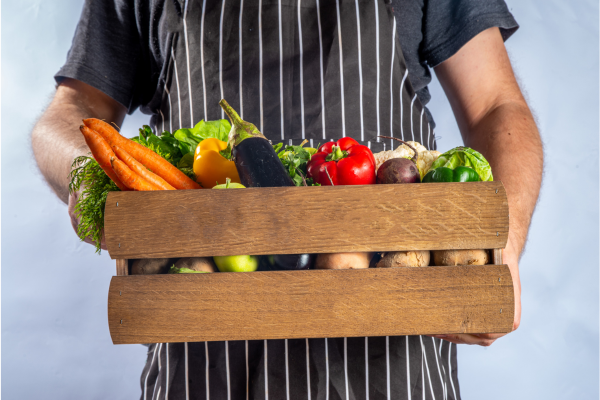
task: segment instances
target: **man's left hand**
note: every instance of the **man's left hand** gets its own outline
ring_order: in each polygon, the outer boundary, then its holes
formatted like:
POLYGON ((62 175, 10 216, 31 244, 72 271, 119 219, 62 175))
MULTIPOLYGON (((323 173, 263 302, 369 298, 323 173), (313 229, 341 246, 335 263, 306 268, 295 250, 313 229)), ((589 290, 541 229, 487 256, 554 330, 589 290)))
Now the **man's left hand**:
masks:
MULTIPOLYGON (((521 310, 521 289, 518 264, 518 256, 515 251, 509 240, 507 246, 503 252, 503 263, 508 265, 512 276, 514 291, 515 301, 514 318, 512 331, 516 330, 520 326, 521 310)), ((430 336, 458 344, 465 344, 485 346, 489 346, 508 333, 485 333, 483 334, 458 334, 436 335, 430 335, 430 336)))

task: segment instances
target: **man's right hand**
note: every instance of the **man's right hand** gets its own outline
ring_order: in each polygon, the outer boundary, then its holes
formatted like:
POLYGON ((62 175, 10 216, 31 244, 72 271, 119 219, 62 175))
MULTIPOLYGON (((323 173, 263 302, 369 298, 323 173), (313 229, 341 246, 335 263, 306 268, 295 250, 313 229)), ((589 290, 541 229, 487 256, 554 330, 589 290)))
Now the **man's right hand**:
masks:
MULTIPOLYGON (((34 155, 39 169, 50 186, 61 200, 68 205, 68 211, 72 225, 76 233, 79 220, 74 214, 74 209, 79 193, 69 194, 68 188, 72 162, 76 157, 89 154, 89 150, 79 130, 83 119, 92 117, 106 120, 121 125, 127 110, 124 106, 97 89, 82 82, 72 79, 64 79, 58 87, 51 102, 34 127, 31 137, 34 155)), ((103 237, 102 248, 106 249, 103 237)), ((85 242, 92 243, 90 239, 85 242)))
MULTIPOLYGON (((78 228, 80 222, 80 218, 75 214, 75 206, 79 197, 81 194, 81 190, 76 192, 69 194, 68 199, 68 212, 71 222, 71 224, 76 234, 77 234, 78 228)), ((101 241, 100 246, 102 250, 108 250, 106 245, 105 240, 104 230, 102 230, 102 237, 101 241)), ((95 246, 97 244, 89 237, 84 238, 84 242, 91 244, 95 246)))

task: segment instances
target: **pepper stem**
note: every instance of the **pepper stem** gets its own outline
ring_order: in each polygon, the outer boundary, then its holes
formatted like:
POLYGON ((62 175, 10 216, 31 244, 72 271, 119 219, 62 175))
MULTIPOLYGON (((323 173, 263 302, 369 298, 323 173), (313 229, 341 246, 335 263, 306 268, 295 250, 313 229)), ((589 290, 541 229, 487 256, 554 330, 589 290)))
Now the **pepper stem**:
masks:
POLYGON ((338 161, 342 159, 348 155, 348 153, 344 151, 338 146, 333 146, 332 148, 332 152, 326 157, 326 161, 338 161))

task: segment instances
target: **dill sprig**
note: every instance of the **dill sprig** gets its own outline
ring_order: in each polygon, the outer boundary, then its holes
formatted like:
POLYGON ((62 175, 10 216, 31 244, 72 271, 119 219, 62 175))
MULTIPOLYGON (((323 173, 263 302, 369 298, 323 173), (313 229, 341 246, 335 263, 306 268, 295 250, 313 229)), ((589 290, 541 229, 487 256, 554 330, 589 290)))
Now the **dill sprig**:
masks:
POLYGON ((88 238, 92 239, 95 244, 97 253, 101 253, 101 247, 102 233, 104 226, 104 212, 107 196, 110 191, 117 191, 121 190, 117 186, 106 174, 99 165, 92 157, 86 156, 81 156, 74 159, 72 166, 72 170, 70 174, 69 192, 72 193, 83 189, 76 203, 74 213, 80 219, 77 231, 77 235, 82 241, 88 238))

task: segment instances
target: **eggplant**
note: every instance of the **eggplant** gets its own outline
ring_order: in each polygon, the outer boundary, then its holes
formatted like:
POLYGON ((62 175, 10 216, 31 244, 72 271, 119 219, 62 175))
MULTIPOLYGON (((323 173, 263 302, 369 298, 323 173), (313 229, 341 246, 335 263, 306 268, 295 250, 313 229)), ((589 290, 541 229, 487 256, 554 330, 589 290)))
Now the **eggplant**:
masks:
MULTIPOLYGON (((269 140, 257 129, 255 125, 242 120, 237 113, 223 98, 219 103, 231 121, 232 128, 229 134, 228 143, 232 151, 232 157, 237 169, 241 184, 247 187, 276 187, 295 186, 269 140)), ((307 269, 314 264, 315 256, 310 254, 298 254, 296 255, 277 255, 269 256, 270 269, 307 269)))
POLYGON ((269 265, 272 270, 304 270, 312 268, 314 264, 316 258, 316 254, 291 254, 289 255, 274 255, 268 256, 268 261, 269 265))
POLYGON ((232 151, 232 159, 235 164, 240 178, 241 184, 247 187, 273 187, 296 186, 290 177, 270 142, 253 124, 242 120, 233 108, 223 99, 219 103, 229 117, 231 121, 232 128, 229 134, 229 138, 228 143, 232 151))

